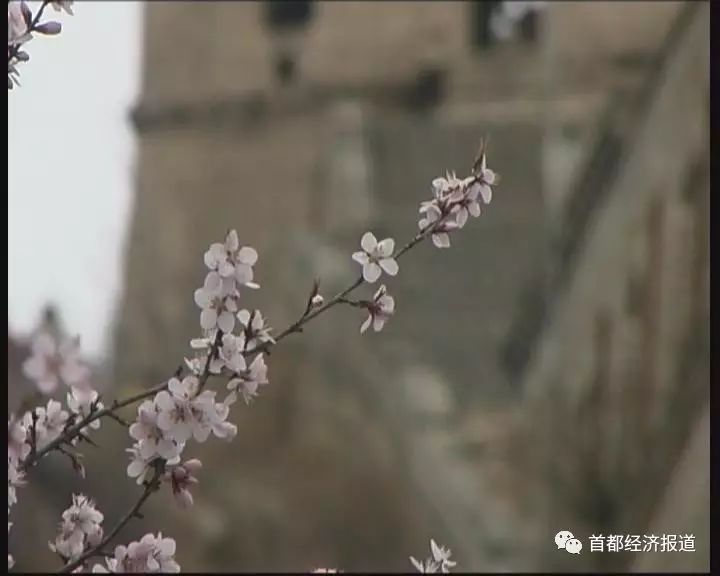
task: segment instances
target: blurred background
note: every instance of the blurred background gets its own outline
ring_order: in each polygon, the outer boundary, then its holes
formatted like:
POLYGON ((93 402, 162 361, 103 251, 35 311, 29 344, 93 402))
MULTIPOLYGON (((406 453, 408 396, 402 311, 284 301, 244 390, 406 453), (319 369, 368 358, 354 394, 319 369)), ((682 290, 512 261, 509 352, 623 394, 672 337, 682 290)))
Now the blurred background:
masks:
MULTIPOLYGON (((119 543, 158 530, 176 539, 183 571, 276 571, 338 566, 346 571, 409 571, 408 556, 425 557, 430 537, 451 548, 462 571, 709 571, 709 2, 294 2, 229 2, 77 3, 60 36, 31 41, 19 88, 9 94, 8 399, 10 412, 32 391, 21 371, 32 330, 39 325, 82 336, 104 395, 121 397, 169 378, 198 334, 199 314, 191 296, 204 278, 203 252, 231 226, 261 254, 256 273, 262 289, 245 297, 279 330, 301 314, 314 277, 328 295, 350 283, 358 270, 349 258, 365 229, 403 241, 416 232, 418 203, 430 196, 430 180, 450 169, 466 175, 483 136, 489 139, 488 164, 503 176, 491 205, 441 252, 428 245, 411 251, 390 287, 398 312, 379 335, 359 336, 359 311, 338 309, 280 345, 269 360, 271 383, 251 407, 236 405, 231 416, 240 431, 231 445, 216 440, 185 450, 204 461, 192 511, 179 511, 165 491, 150 501, 145 517, 126 528, 119 543), (590 553, 588 537, 600 534, 692 534, 696 552, 590 553), (553 539, 558 530, 571 530, 586 548, 578 556, 557 549, 553 539)), ((44 570, 57 565, 50 552, 40 554, 35 543, 50 539, 73 490, 95 496, 109 526, 131 506, 139 488, 125 474, 128 433, 110 420, 96 436, 101 448, 85 448, 88 479, 80 481, 62 455, 48 457, 19 492, 8 541, 20 570, 44 570)))

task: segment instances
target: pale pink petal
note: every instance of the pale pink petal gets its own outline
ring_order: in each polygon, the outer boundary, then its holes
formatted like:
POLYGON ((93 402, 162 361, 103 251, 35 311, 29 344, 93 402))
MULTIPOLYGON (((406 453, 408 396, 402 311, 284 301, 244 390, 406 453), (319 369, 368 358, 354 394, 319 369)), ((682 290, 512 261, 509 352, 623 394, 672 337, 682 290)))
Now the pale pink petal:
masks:
POLYGON ((491 202, 492 198, 492 191, 491 187, 485 184, 481 184, 480 187, 480 193, 482 197, 485 204, 489 204, 491 202))
POLYGON ((365 321, 363 323, 360 328, 360 332, 363 333, 368 329, 372 321, 372 315, 369 315, 365 321))
POLYGON ((394 250, 394 240, 391 238, 386 238, 378 244, 377 249, 378 254, 382 258, 387 258, 391 256, 394 250))
POLYGON ((55 391, 58 385, 58 380, 49 376, 37 380, 36 383, 39 390, 44 394, 50 394, 55 391))
POLYGON ((257 262, 258 258, 258 253, 254 248, 250 247, 244 247, 239 250, 237 259, 241 263, 249 266, 253 266, 257 262))
POLYGON ((435 246, 439 248, 448 248, 450 245, 449 235, 446 233, 438 233, 432 235, 432 240, 435 246))
POLYGON ((376 262, 370 262, 363 266, 363 276, 366 282, 373 284, 380 277, 381 273, 381 268, 376 262))
POLYGON ((36 336, 32 344, 32 349, 34 354, 51 356, 55 354, 57 350, 57 346, 55 340, 49 334, 41 333, 36 336))
POLYGON ((210 330, 216 327, 217 321, 217 310, 209 308, 204 308, 201 313, 200 320, 201 327, 206 330, 210 330))
POLYGON ((211 271, 213 272, 208 273, 204 281, 204 288, 211 292, 216 292, 220 290, 222 286, 222 278, 217 272, 211 271))
POLYGON ((386 258, 379 261, 379 264, 385 272, 391 276, 395 276, 399 271, 399 267, 395 259, 390 258, 386 258))
POLYGON ((127 468, 127 472, 128 476, 134 477, 142 474, 143 470, 145 469, 145 465, 142 461, 138 460, 132 460, 130 464, 129 464, 127 468))
POLYGON ((239 247, 239 241, 237 231, 233 229, 228 234, 225 240, 225 249, 231 252, 235 252, 239 247))
POLYGON ((223 311, 217 319, 217 324, 219 329, 226 334, 231 333, 235 323, 235 317, 231 312, 227 311, 223 311))
POLYGON ((459 228, 463 227, 467 221, 468 217, 468 213, 467 209, 463 208, 462 208, 458 211, 456 221, 459 228))
POLYGON ((206 308, 210 305, 211 299, 209 292, 203 288, 199 288, 194 291, 194 300, 197 306, 201 308, 206 308))
POLYGON ((381 297, 378 302, 382 308, 386 313, 394 313, 395 304, 394 297, 385 295, 381 297))
POLYGON ((373 233, 367 231, 363 236, 361 240, 361 246, 365 252, 370 253, 374 251, 377 246, 377 241, 373 233))
POLYGON ((24 362, 23 369, 24 374, 29 378, 35 380, 43 378, 46 374, 47 370, 47 364, 44 356, 33 356, 24 362))
POLYGON ((175 403, 170 394, 166 391, 162 389, 155 397, 154 401, 159 409, 164 411, 168 411, 174 408, 175 403))
POLYGON ((178 504, 181 508, 186 509, 192 507, 193 503, 193 498, 189 490, 185 489, 182 489, 174 493, 175 499, 178 504))
POLYGON ((247 327, 250 320, 251 313, 246 309, 243 309, 238 312, 236 316, 239 321, 243 326, 247 327))
POLYGON ((235 272, 235 267, 230 262, 226 260, 221 260, 218 265, 218 274, 224 279, 231 277, 235 272))
POLYGON ((247 284, 253 281, 253 268, 249 265, 243 264, 239 264, 235 266, 235 277, 236 281, 240 284, 247 284))
POLYGON ((355 261, 361 264, 361 265, 365 265, 369 260, 369 255, 365 252, 358 251, 358 252, 353 253, 352 258, 355 261))

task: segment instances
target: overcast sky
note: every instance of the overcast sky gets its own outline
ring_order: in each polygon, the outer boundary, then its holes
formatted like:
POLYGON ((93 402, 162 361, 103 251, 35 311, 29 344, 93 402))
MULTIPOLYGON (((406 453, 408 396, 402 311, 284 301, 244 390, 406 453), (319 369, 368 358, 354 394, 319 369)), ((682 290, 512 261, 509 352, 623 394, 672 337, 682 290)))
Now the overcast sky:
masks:
POLYGON ((8 92, 8 319, 11 333, 24 334, 33 329, 43 306, 50 301, 57 305, 68 330, 81 335, 83 348, 93 355, 104 354, 111 343, 108 333, 121 287, 122 257, 131 206, 135 147, 127 113, 138 97, 140 71, 142 2, 75 2, 73 17, 49 10, 45 13, 62 22, 64 31, 57 37, 37 36, 26 45, 32 60, 19 66, 21 87, 8 92))

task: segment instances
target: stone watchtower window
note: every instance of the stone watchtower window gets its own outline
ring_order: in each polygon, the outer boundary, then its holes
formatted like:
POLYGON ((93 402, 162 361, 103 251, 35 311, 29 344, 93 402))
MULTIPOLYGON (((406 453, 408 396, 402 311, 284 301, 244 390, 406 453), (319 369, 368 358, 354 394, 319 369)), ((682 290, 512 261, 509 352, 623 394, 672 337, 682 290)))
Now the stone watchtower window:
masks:
POLYGON ((313 10, 314 6, 312 1, 291 0, 276 0, 267 2, 264 5, 266 22, 269 27, 280 32, 293 28, 299 28, 308 24, 313 15, 313 10))
POLYGON ((473 47, 480 49, 486 49, 492 46, 496 39, 491 26, 491 18, 494 12, 500 11, 502 2, 498 0, 475 0, 470 5, 470 12, 471 40, 473 47))
POLYGON ((277 42, 274 59, 274 66, 276 78, 284 85, 288 85, 296 79, 297 73, 297 50, 296 41, 313 17, 314 7, 314 2, 298 0, 277 0, 263 3, 265 25, 273 32, 277 42))
POLYGON ((544 2, 524 2, 520 1, 508 2, 500 0, 476 0, 469 4, 470 12, 470 36, 473 47, 482 50, 488 49, 499 41, 513 38, 527 44, 535 43, 538 35, 538 11, 544 6, 544 2))

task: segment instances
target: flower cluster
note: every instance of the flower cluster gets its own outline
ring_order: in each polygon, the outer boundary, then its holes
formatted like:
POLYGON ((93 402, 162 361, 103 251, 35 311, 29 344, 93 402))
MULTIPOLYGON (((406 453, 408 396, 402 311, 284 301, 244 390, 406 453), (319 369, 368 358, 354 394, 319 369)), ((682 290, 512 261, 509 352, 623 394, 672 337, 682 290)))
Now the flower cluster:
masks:
POLYGON ((201 309, 200 321, 202 329, 209 332, 219 329, 224 333, 231 333, 235 324, 235 315, 238 311, 238 303, 240 296, 239 287, 260 288, 253 280, 254 274, 253 268, 258 258, 257 252, 251 247, 240 246, 236 230, 231 230, 227 235, 224 243, 213 243, 205 254, 204 261, 210 271, 206 276, 203 287, 195 291, 195 302, 201 309))
POLYGON ((435 541, 431 538, 430 543, 432 557, 427 558, 424 562, 418 560, 411 556, 409 558, 414 567, 421 573, 449 573, 451 568, 455 566, 456 562, 450 560, 451 553, 450 549, 437 545, 435 541))
MULTIPOLYGON (((35 17, 25 0, 8 0, 8 89, 12 89, 15 85, 19 85, 18 79, 19 73, 16 65, 21 62, 27 62, 30 58, 28 53, 22 50, 22 46, 33 38, 33 32, 45 35, 55 35, 61 32, 61 25, 58 21, 39 22, 46 4, 44 2, 35 17)), ((57 11, 62 10, 72 15, 72 0, 54 0, 48 3, 57 11)))
MULTIPOLYGON (((18 461, 10 456, 10 443, 9 441, 8 460, 8 533, 12 525, 13 524, 9 521, 10 511, 12 506, 17 503, 16 489, 24 484, 24 474, 18 469, 18 461)), ((8 553, 8 570, 14 565, 14 558, 8 553)))
POLYGON ((175 541, 171 538, 163 538, 160 532, 156 536, 150 533, 142 537, 139 542, 133 542, 126 546, 121 545, 116 547, 113 556, 106 559, 106 565, 97 564, 93 566, 92 573, 180 573, 180 567, 174 558, 176 547, 175 541))
POLYGON ((268 383, 267 370, 262 352, 253 352, 259 347, 274 341, 260 311, 239 310, 240 290, 245 287, 260 288, 254 281, 254 267, 259 257, 252 247, 241 246, 236 231, 230 230, 222 243, 213 243, 205 254, 204 261, 209 270, 202 287, 195 291, 194 300, 201 309, 200 321, 203 337, 192 339, 189 345, 199 353, 195 358, 185 360, 191 374, 171 378, 164 389, 138 407, 137 419, 128 430, 135 443, 128 451, 132 457, 127 469, 129 476, 136 478, 138 483, 146 483, 159 471, 159 480, 170 485, 177 502, 181 507, 190 507, 194 501, 190 489, 202 464, 197 458, 181 463, 181 455, 187 442, 192 438, 199 442, 205 442, 211 434, 219 438, 232 439, 237 433, 237 427, 228 421, 229 409, 241 394, 247 403, 257 395, 260 386, 268 383), (216 392, 204 388, 209 376, 224 374, 228 377, 228 394, 222 402, 216 401, 216 392), (241 328, 234 334, 236 326, 241 328))
MULTIPOLYGON (((383 272, 391 276, 396 276, 400 268, 393 256, 395 244, 394 239, 387 238, 379 242, 372 232, 366 232, 361 239, 362 251, 354 252, 351 258, 362 266, 362 279, 371 285, 380 277, 383 272)), ((354 304, 364 308, 368 311, 368 317, 361 326, 360 332, 364 333, 371 324, 376 332, 382 329, 385 322, 394 312, 394 299, 387 294, 386 285, 381 285, 373 297, 372 301, 360 301, 354 304)))
MULTIPOLYGON (((97 392, 90 387, 89 379, 90 371, 80 358, 79 342, 78 338, 57 338, 46 332, 40 332, 33 338, 31 355, 23 365, 24 375, 33 380, 41 394, 55 393, 61 383, 70 388, 66 395, 67 411, 59 401, 50 397, 45 406, 39 406, 25 413, 18 418, 11 414, 8 420, 8 516, 11 506, 17 502, 16 488, 24 484, 24 469, 28 457, 44 450, 64 434, 71 425, 103 408, 97 392)), ((64 558, 69 558, 88 543, 92 543, 97 536, 97 532, 84 525, 79 533, 69 521, 64 521, 60 530, 60 534, 52 545, 64 558)), ((101 420, 97 419, 90 422, 65 442, 75 447, 90 430, 99 428, 101 420)), ((67 510, 65 515, 82 514, 93 508, 84 497, 76 497, 72 508, 67 510)), ((65 452, 72 459, 74 469, 84 476, 84 469, 80 461, 81 455, 66 448, 65 452)), ((9 556, 9 564, 13 559, 9 556)))
MULTIPOLYGON (((17 503, 17 494, 16 489, 24 484, 24 475, 19 468, 20 464, 30 453, 31 447, 28 441, 28 435, 27 428, 22 420, 17 420, 12 414, 8 421, 8 533, 12 525, 9 520, 10 512, 13 505, 17 503)), ((8 553, 8 570, 14 565, 14 558, 8 553)))
POLYGON ((101 524, 104 518, 103 514, 96 509, 94 503, 84 495, 73 495, 73 505, 63 512, 58 534, 54 542, 49 543, 50 549, 60 555, 66 561, 77 558, 90 547, 96 546, 102 541, 103 531, 101 524))
POLYGON ((453 231, 464 227, 469 216, 478 217, 481 213, 480 198, 484 204, 489 204, 492 199, 492 188, 498 181, 498 176, 486 166, 486 156, 483 151, 474 166, 472 175, 464 179, 460 179, 453 173, 449 173, 444 177, 435 179, 432 183, 433 198, 429 201, 422 202, 419 211, 423 215, 417 224, 422 232, 430 230, 434 245, 439 248, 446 248, 450 246, 449 234, 453 231))
MULTIPOLYGON (((351 258, 362 266, 362 281, 371 284, 377 281, 384 272, 390 276, 396 276, 399 270, 397 259, 403 252, 429 234, 434 245, 440 248, 450 247, 450 233, 465 226, 470 216, 477 217, 481 215, 481 202, 488 205, 492 199, 492 187, 499 181, 496 173, 487 167, 486 153, 482 150, 474 164, 471 175, 463 179, 458 178, 454 173, 447 173, 445 177, 435 179, 432 183, 433 196, 431 200, 422 202, 419 211, 421 215, 419 222, 420 233, 410 244, 395 254, 395 240, 389 237, 379 242, 372 232, 366 232, 361 239, 361 251, 354 252, 351 258)), ((368 312, 368 316, 359 329, 363 333, 372 325, 375 331, 381 331, 386 321, 394 314, 395 302, 393 297, 388 295, 386 286, 382 285, 370 301, 344 301, 356 306, 365 308, 368 312)))
POLYGON ((237 432, 236 426, 226 421, 229 411, 228 404, 215 402, 215 392, 208 390, 201 391, 198 377, 190 375, 183 379, 173 378, 168 382, 168 389, 158 392, 152 401, 145 401, 138 407, 138 419, 131 425, 129 433, 137 442, 128 450, 132 456, 127 472, 130 477, 136 477, 139 484, 147 481, 153 472, 155 460, 160 459, 170 466, 178 464, 186 442, 192 437, 199 442, 206 441, 211 433, 220 438, 233 438, 237 432))
POLYGON ((46 408, 41 406, 35 409, 34 413, 25 413, 25 424, 34 440, 37 449, 41 449, 61 435, 69 418, 69 414, 62 407, 61 403, 52 399, 48 401, 46 408))
POLYGON ((52 394, 61 382, 67 386, 87 390, 90 371, 80 358, 80 344, 78 338, 68 338, 58 341, 51 335, 41 331, 34 338, 32 342, 32 355, 23 363, 23 372, 30 379, 34 381, 39 391, 47 395, 52 394))

